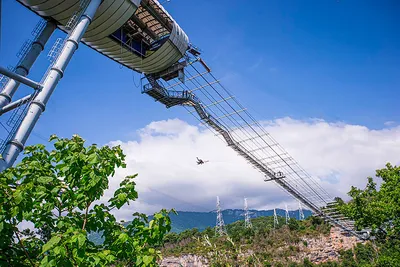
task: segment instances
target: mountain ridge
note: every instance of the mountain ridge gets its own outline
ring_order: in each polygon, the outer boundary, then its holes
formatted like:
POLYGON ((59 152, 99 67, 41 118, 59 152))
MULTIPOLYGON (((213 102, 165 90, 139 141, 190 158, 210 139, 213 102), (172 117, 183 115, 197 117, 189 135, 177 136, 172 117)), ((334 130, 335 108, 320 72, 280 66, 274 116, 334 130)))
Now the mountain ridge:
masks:
MULTIPOLYGON (((197 228, 200 231, 204 231, 208 227, 214 227, 216 222, 216 211, 203 212, 181 211, 177 211, 177 215, 175 214, 169 214, 172 222, 172 227, 171 232, 179 233, 187 229, 197 228)), ((229 224, 240 220, 244 220, 244 209, 224 209, 222 213, 225 224, 229 224)), ((272 208, 271 210, 249 210, 251 219, 252 218, 269 216, 273 216, 274 212, 272 208)), ((290 217, 299 220, 299 214, 298 210, 292 210, 288 212, 290 217)), ((277 216, 285 217, 285 209, 276 209, 277 216)), ((304 209, 303 211, 305 219, 306 218, 312 215, 312 211, 304 209)), ((152 218, 150 215, 150 219, 152 218)))

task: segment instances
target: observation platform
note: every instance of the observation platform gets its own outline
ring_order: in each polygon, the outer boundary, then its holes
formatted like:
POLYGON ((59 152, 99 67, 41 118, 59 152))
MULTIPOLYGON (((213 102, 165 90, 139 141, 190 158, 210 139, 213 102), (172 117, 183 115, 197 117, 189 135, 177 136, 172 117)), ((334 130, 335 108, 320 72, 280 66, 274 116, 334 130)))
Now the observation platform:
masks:
MULTIPOLYGON (((189 39, 185 33, 157 0, 103 0, 91 23, 83 37, 82 42, 107 57, 135 71, 147 74, 163 71, 181 59, 189 47, 189 39)), ((21 4, 45 19, 54 21, 59 29, 68 32, 72 29, 90 0, 16 0, 21 4)))

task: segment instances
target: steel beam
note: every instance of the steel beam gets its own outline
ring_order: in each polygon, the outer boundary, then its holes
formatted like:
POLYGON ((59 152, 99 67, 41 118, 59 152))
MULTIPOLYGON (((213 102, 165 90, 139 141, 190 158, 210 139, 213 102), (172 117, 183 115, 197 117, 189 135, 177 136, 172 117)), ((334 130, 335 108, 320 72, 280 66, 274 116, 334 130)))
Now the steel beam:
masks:
MULTIPOLYGON (((2 74, 12 79, 11 81, 16 81, 19 83, 17 84, 22 83, 34 89, 41 89, 42 87, 40 84, 23 76, 22 76, 7 69, 0 66, 0 74, 2 74)), ((11 100, 11 97, 7 98, 11 100)), ((10 102, 8 101, 9 102, 5 104, 7 104, 10 102)), ((3 96, 5 95, 0 95, 3 96)))
MULTIPOLYGON (((27 76, 30 69, 36 60, 39 55, 43 50, 47 42, 54 31, 56 27, 55 23, 47 20, 46 25, 35 40, 31 45, 30 50, 26 54, 18 66, 17 65, 15 73, 23 77, 27 76)), ((27 84, 22 81, 12 77, 5 86, 0 94, 0 108, 2 108, 11 102, 12 97, 19 87, 20 83, 27 84)))
POLYGON ((0 161, 0 171, 2 171, 11 166, 12 166, 20 152, 22 151, 28 138, 40 116, 44 111, 47 103, 58 83, 63 76, 65 70, 74 53, 77 49, 78 45, 91 22, 102 0, 92 0, 89 4, 65 43, 59 56, 47 76, 47 78, 43 84, 43 89, 39 92, 30 105, 27 113, 19 126, 12 139, 8 143, 4 151, 3 157, 0 161))
POLYGON ((28 95, 7 105, 0 109, 0 115, 1 115, 16 108, 21 105, 27 103, 33 96, 33 94, 29 94, 31 95, 28 95))

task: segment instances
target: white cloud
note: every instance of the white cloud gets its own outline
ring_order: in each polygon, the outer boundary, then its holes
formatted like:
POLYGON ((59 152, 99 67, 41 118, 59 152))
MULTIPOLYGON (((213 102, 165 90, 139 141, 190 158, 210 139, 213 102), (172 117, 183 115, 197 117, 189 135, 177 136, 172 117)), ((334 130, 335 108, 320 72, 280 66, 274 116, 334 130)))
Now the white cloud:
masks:
MULTIPOLYGON (((248 198, 250 208, 259 209, 278 207, 283 208, 285 202, 289 204, 289 209, 296 209, 298 205, 272 182, 267 183, 263 182, 263 176, 249 165, 221 140, 208 130, 200 126, 190 125, 178 119, 154 122, 139 130, 139 140, 126 142, 114 141, 110 145, 120 144, 126 155, 127 168, 118 170, 115 177, 111 180, 110 189, 107 193, 106 198, 117 188, 119 183, 124 176, 139 173, 137 180, 137 189, 139 193, 139 200, 116 214, 122 219, 129 219, 131 214, 136 211, 150 213, 163 208, 174 208, 178 210, 209 211, 214 209, 216 195, 220 196, 223 208, 242 208, 244 195, 248 198), (210 161, 209 163, 199 166, 195 162, 197 156, 210 161)), ((373 176, 376 169, 383 167, 386 162, 399 163, 398 151, 400 150, 400 127, 378 130, 371 130, 363 126, 340 123, 330 123, 317 119, 302 121, 286 118, 263 122, 267 130, 309 173, 320 178, 325 189, 333 195, 345 196, 351 185, 364 186, 367 176, 373 176)))
POLYGON ((394 126, 396 123, 395 121, 387 121, 383 123, 385 124, 384 125, 388 127, 394 126))

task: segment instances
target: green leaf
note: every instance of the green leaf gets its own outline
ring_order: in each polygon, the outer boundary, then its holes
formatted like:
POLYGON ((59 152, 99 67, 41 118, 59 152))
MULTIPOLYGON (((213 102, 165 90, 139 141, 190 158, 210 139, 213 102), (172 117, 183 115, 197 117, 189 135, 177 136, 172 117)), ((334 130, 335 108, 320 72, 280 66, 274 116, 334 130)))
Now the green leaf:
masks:
POLYGON ((66 249, 65 248, 61 246, 58 246, 54 248, 54 252, 56 255, 60 255, 61 257, 65 257, 66 253, 66 249))
POLYGON ((94 164, 98 163, 99 162, 98 155, 95 153, 94 153, 90 155, 87 160, 88 160, 89 163, 94 164))
POLYGON ((43 253, 51 249, 61 241, 61 238, 58 236, 53 236, 42 248, 42 253, 43 253))
POLYGON ((80 249, 85 243, 86 241, 86 236, 82 234, 80 234, 80 236, 79 234, 77 238, 78 240, 78 245, 80 249))
POLYGON ((125 233, 121 233, 118 238, 118 240, 120 243, 124 243, 128 240, 129 236, 125 233))
POLYGON ((52 141, 58 139, 57 135, 54 134, 50 136, 49 141, 52 141))
POLYGON ((16 190, 13 195, 14 195, 15 201, 15 202, 17 205, 21 203, 23 199, 22 192, 20 190, 16 190))
POLYGON ((154 258, 153 256, 149 256, 147 255, 142 257, 144 258, 142 259, 144 264, 146 265, 144 266, 148 266, 153 262, 154 258))
POLYGON ((126 200, 127 196, 127 194, 126 193, 122 193, 118 195, 118 199, 120 202, 124 202, 126 200))
POLYGON ((54 180, 54 178, 52 177, 47 176, 44 176, 40 177, 36 180, 40 183, 43 184, 47 184, 54 180))

